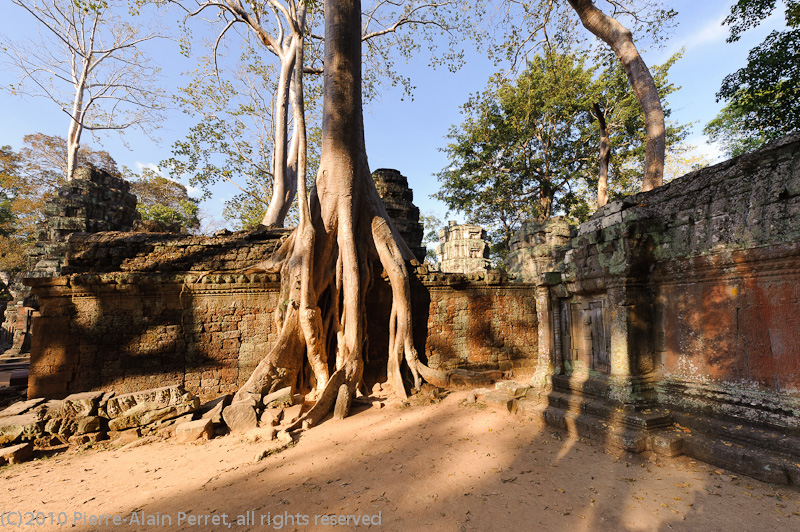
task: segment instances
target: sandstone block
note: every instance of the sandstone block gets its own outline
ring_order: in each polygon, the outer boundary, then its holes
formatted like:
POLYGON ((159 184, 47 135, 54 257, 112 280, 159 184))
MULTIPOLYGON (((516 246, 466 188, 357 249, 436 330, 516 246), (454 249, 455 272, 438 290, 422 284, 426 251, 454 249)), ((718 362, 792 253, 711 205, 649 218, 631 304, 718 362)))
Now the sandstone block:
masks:
POLYGON ((210 440, 213 436, 213 424, 211 419, 207 418, 178 424, 175 429, 175 434, 178 442, 189 442, 201 439, 210 440))
POLYGON ((283 409, 279 408, 266 408, 262 413, 259 420, 259 424, 261 427, 274 426, 278 425, 282 419, 283 413, 283 409))
POLYGON ((258 426, 258 420, 256 414, 256 410, 249 400, 232 403, 222 411, 222 416, 225 423, 232 432, 246 432, 258 426))
POLYGON ((262 401, 265 407, 273 407, 288 406, 292 405, 292 398, 291 387, 286 387, 263 397, 262 401))
POLYGON ((108 424, 110 430, 118 431, 134 427, 140 427, 163 420, 174 418, 196 410, 199 406, 199 398, 195 397, 189 401, 182 403, 165 406, 159 402, 143 402, 127 410, 122 414, 117 417, 110 419, 108 424))
POLYGON ((17 464, 28 460, 32 455, 34 447, 32 442, 27 442, 0 449, 0 465, 9 464, 17 464))
POLYGON ((15 416, 22 414, 45 402, 45 398, 38 398, 12 404, 0 412, 0 418, 15 416))
POLYGON ((109 431, 108 434, 109 438, 119 444, 122 445, 138 440, 141 436, 141 430, 138 426, 134 428, 128 429, 120 431, 109 431))
POLYGON ((130 410, 144 404, 149 404, 151 409, 156 405, 160 408, 180 405, 189 401, 191 397, 184 391, 183 387, 179 385, 171 386, 147 390, 116 396, 109 399, 100 415, 111 419, 118 417, 130 410))
POLYGON ((101 391, 97 392, 86 392, 73 394, 64 399, 61 406, 61 416, 67 418, 75 419, 90 416, 96 416, 99 403, 105 392, 101 391))
POLYGON ((34 439, 43 435, 43 430, 44 422, 41 421, 36 414, 29 413, 1 418, 0 419, 0 445, 11 443, 23 439, 34 439))
POLYGON ((496 391, 487 392, 484 397, 484 400, 487 404, 499 406, 506 409, 512 413, 516 413, 516 401, 513 395, 504 391, 496 391))
POLYGON ((94 433, 78 434, 71 436, 68 440, 70 446, 79 446, 98 442, 107 439, 107 434, 104 432, 92 432, 94 433))
POLYGON ((93 432, 97 432, 101 430, 101 418, 97 416, 89 416, 78 419, 76 423, 75 434, 79 435, 93 432))
POLYGON ((222 414, 223 409, 231 403, 232 395, 228 394, 217 398, 207 403, 201 407, 201 411, 205 410, 202 414, 202 419, 210 419, 215 424, 223 424, 222 414))

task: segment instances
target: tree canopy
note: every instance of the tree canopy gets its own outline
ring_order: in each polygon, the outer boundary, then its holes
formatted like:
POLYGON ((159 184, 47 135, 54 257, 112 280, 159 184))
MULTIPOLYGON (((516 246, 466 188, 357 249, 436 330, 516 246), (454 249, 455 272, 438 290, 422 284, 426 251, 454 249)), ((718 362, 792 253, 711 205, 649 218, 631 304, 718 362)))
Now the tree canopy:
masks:
MULTIPOLYGON (((448 137, 452 141, 443 150, 449 158, 449 165, 437 175, 443 186, 436 196, 451 208, 465 213, 471 222, 483 225, 491 230, 496 252, 502 256, 513 232, 524 218, 544 220, 559 212, 575 220, 584 220, 594 209, 594 193, 598 172, 598 143, 597 112, 602 113, 610 139, 612 197, 632 192, 642 175, 645 146, 642 109, 629 87, 624 70, 616 61, 601 71, 595 66, 588 66, 588 56, 582 52, 546 50, 543 54, 534 56, 523 73, 515 81, 492 79, 487 90, 472 97, 462 108, 465 122, 452 128, 448 137)), ((654 77, 662 98, 676 89, 667 79, 667 72, 677 59, 677 55, 664 64, 653 68, 654 77)), ((669 126, 667 143, 672 146, 684 136, 685 126, 669 126)))
MULTIPOLYGON (((705 131, 713 141, 719 141, 728 155, 733 156, 755 149, 769 140, 800 130, 800 0, 784 0, 787 31, 772 31, 762 43, 749 52, 746 66, 725 77, 717 96, 717 101, 723 100, 728 102, 721 112, 706 126, 705 131)), ((757 26, 776 9, 777 0, 739 0, 723 22, 731 28, 728 42, 737 41, 743 32, 757 26)))
POLYGON ((190 197, 185 186, 177 182, 162 176, 150 168, 144 168, 141 173, 127 176, 131 186, 131 192, 137 196, 137 209, 143 220, 151 220, 162 222, 167 225, 177 224, 189 230, 198 230, 200 226, 198 200, 190 197))

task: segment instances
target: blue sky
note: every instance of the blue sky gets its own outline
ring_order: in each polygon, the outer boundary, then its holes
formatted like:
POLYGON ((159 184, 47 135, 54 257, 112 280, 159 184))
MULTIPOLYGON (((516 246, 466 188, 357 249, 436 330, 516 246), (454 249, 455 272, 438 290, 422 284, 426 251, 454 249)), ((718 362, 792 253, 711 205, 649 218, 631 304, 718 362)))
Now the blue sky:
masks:
MULTIPOLYGON (((384 90, 379 98, 365 106, 365 132, 370 168, 396 168, 408 177, 410 186, 414 189, 415 202, 423 212, 434 212, 443 219, 447 209, 443 204, 429 197, 439 189, 435 174, 447 165, 447 160, 439 149, 447 143, 445 137, 451 126, 460 122, 459 106, 473 93, 484 88, 489 77, 498 68, 483 55, 469 50, 467 65, 455 74, 444 68, 430 69, 426 57, 421 56, 396 68, 410 77, 415 88, 413 100, 401 99, 401 90, 384 90)), ((694 124, 689 140, 701 151, 718 159, 719 151, 702 137, 702 128, 721 108, 714 97, 724 76, 745 65, 748 51, 763 40, 770 30, 783 26, 782 9, 757 28, 746 33, 738 43, 726 44, 727 29, 720 24, 734 0, 675 0, 663 2, 678 12, 678 26, 664 49, 643 52, 647 65, 662 63, 681 47, 685 48, 685 55, 671 70, 669 79, 682 88, 668 97, 675 121, 694 124)), ((49 100, 15 97, 0 91, 1 126, 0 144, 20 149, 23 135, 37 132, 66 136, 68 118, 49 100)), ((152 164, 169 157, 172 143, 185 136, 193 120, 176 110, 156 134, 161 140, 155 142, 136 132, 127 133, 124 138, 127 147, 116 133, 83 140, 94 147, 106 149, 120 164, 134 168, 152 164)), ((164 85, 172 91, 184 81, 179 74, 191 68, 191 61, 179 56, 176 42, 162 40, 153 51, 157 60, 164 63, 164 85)), ((0 3, 0 34, 14 39, 21 35, 36 36, 36 30, 30 15, 6 0, 0 3)), ((217 187, 212 198, 204 203, 204 209, 221 220, 222 202, 236 193, 233 189, 217 187)), ((1 72, 0 85, 7 86, 12 80, 8 72, 1 72)), ((462 220, 461 216, 454 215, 449 218, 462 220)))

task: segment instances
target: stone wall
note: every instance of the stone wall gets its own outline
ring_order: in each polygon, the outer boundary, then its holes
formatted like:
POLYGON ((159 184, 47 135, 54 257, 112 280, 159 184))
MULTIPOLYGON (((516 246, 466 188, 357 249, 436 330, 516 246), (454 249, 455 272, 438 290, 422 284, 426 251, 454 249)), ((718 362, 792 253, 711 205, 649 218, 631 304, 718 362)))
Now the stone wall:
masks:
POLYGON ((581 404, 606 420, 593 428, 611 426, 614 419, 621 430, 641 432, 643 438, 624 436, 622 445, 635 450, 665 446, 773 482, 800 485, 800 372, 800 146, 800 133, 771 143, 761 150, 687 175, 657 189, 607 204, 580 227, 563 264, 542 279, 549 292, 548 311, 551 330, 541 351, 534 383, 544 390, 541 396, 556 412, 581 404), (647 436, 649 431, 677 422, 682 428, 659 440, 647 436))
MULTIPOLYGON (((64 271, 73 273, 57 278, 28 280, 41 305, 34 319, 28 396, 61 397, 79 391, 109 389, 121 393, 168 385, 181 385, 204 400, 237 390, 277 338, 273 316, 278 304, 279 274, 245 275, 235 272, 201 275, 206 270, 233 270, 256 263, 274 250, 287 234, 286 230, 236 233, 220 237, 197 237, 157 234, 108 233, 70 236, 64 271)), ((532 368, 537 354, 536 315, 531 285, 507 283, 500 275, 447 275, 428 272, 423 265, 413 277, 414 326, 418 352, 437 368, 503 369, 532 368)), ((368 302, 368 374, 375 382, 385 374, 391 292, 387 282, 378 278, 368 302)))

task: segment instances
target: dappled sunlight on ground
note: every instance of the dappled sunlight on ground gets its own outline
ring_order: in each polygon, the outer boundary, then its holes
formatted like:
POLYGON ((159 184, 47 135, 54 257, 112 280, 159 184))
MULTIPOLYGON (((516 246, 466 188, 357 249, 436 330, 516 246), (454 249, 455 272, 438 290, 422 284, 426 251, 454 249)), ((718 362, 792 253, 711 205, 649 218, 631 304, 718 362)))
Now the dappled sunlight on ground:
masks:
MULTIPOLYGON (((253 457, 270 444, 231 435, 195 445, 157 442, 130 449, 92 450, 0 469, 1 506, 19 511, 66 512, 71 525, 75 512, 131 519, 132 512, 170 526, 114 526, 113 530, 226 530, 226 525, 212 525, 213 518, 231 524, 230 530, 350 530, 355 522, 336 526, 322 523, 331 516, 372 516, 372 529, 457 531, 468 530, 620 530, 643 531, 678 530, 738 530, 746 523, 761 530, 788 530, 800 527, 800 495, 684 458, 664 459, 604 449, 602 443, 570 439, 566 434, 485 406, 465 403, 466 391, 449 395, 440 404, 407 407, 390 404, 380 409, 361 406, 346 421, 328 421, 301 435, 295 446, 256 462, 253 457), (189 524, 190 517, 210 520, 203 526, 189 524)), ((82 531, 112 529, 80 522, 72 530, 82 531)))

